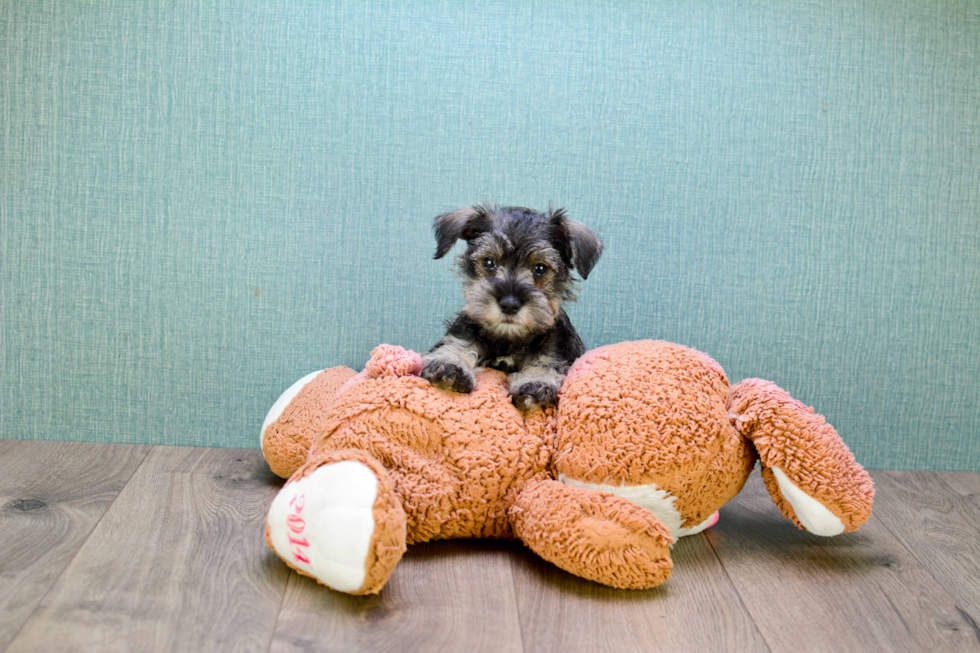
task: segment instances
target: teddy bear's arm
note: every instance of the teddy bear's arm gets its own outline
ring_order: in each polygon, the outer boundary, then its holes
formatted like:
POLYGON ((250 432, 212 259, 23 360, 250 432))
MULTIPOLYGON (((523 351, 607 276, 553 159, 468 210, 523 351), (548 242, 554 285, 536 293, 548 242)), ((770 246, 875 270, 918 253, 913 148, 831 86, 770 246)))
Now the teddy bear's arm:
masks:
POLYGON ((645 589, 660 585, 669 577, 672 567, 669 549, 672 538, 666 526, 650 512, 631 502, 611 494, 568 485, 552 480, 530 481, 522 490, 510 511, 511 521, 515 534, 537 554, 570 573, 616 588, 645 589))
POLYGON ((828 536, 855 530, 870 517, 874 491, 872 479, 850 452, 835 430, 823 417, 793 398, 773 383, 759 379, 747 379, 732 387, 729 408, 730 418, 738 431, 755 445, 762 467, 762 475, 768 490, 781 511, 800 528, 818 535, 828 536))

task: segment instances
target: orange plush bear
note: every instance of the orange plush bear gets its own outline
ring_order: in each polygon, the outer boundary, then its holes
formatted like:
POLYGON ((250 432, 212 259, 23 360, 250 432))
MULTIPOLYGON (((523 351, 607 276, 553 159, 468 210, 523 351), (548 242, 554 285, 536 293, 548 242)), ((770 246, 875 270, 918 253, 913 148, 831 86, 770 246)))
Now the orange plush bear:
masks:
POLYGON ((449 394, 419 377, 421 356, 388 344, 376 348, 363 373, 340 367, 315 373, 297 382, 275 403, 262 428, 262 450, 274 473, 289 479, 270 507, 266 531, 268 545, 291 567, 336 590, 354 594, 378 593, 410 543, 447 538, 518 538, 539 555, 571 573, 614 587, 640 589, 663 584, 672 569, 669 547, 675 538, 699 532, 716 522, 718 509, 739 492, 758 458, 768 490, 784 515, 809 532, 827 536, 853 530, 869 518, 873 496, 872 481, 825 419, 768 382, 752 378, 730 387, 722 368, 706 354, 659 340, 608 345, 588 352, 573 365, 564 382, 557 407, 522 415, 512 404, 504 373, 482 370, 471 394, 449 394))

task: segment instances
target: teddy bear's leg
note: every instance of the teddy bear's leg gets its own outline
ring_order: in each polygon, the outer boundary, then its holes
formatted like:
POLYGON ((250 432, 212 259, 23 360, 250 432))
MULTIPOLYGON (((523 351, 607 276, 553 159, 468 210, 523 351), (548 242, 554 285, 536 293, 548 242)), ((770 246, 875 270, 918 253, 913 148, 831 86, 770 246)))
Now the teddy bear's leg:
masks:
POLYGON ((855 530, 870 517, 874 492, 872 479, 859 464, 833 428, 823 418, 771 382, 758 379, 748 379, 732 387, 729 407, 730 419, 739 432, 754 443, 760 458, 763 479, 774 501, 781 511, 799 527, 817 535, 830 536, 855 530))
POLYGON ((553 480, 531 481, 522 489, 510 511, 511 522, 516 535, 542 558, 571 573, 613 587, 628 589, 647 589, 662 584, 669 577, 672 567, 669 549, 672 539, 669 529, 652 513, 632 502, 612 494, 568 485, 553 480))
POLYGON ((357 373, 346 367, 335 367, 310 374, 296 382, 280 396, 268 413, 263 423, 260 438, 261 450, 272 471, 282 478, 288 478, 307 460, 310 447, 315 437, 322 429, 322 422, 338 390, 357 373))
POLYGON ((267 517, 266 537, 268 544, 290 567, 334 589, 356 595, 378 593, 388 579, 406 549, 406 515, 389 477, 380 463, 364 451, 349 450, 329 450, 317 455, 293 475, 274 500, 267 517))

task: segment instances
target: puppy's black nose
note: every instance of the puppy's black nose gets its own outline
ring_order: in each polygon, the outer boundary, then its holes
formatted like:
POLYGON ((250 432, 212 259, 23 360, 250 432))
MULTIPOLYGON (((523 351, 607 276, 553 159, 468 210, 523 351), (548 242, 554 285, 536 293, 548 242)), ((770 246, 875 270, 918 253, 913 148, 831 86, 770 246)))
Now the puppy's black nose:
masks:
POLYGON ((508 295, 498 300, 498 304, 502 312, 506 315, 511 316, 517 313, 521 307, 521 303, 514 295, 508 295))

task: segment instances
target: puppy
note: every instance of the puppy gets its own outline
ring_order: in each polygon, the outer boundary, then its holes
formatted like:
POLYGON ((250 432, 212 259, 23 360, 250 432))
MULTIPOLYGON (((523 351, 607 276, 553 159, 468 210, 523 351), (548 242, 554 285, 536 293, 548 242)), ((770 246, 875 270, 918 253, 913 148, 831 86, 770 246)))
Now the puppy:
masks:
POLYGON ((447 333, 423 358, 422 376, 438 387, 466 394, 472 390, 475 382, 474 369, 486 366, 506 373, 513 402, 521 410, 554 404, 564 377, 572 362, 586 351, 583 343, 562 307, 563 301, 574 301, 576 288, 573 270, 586 279, 603 251, 603 242, 585 226, 567 218, 564 209, 551 209, 544 214, 522 207, 497 207, 489 204, 463 208, 435 217, 436 259, 444 257, 459 238, 467 241, 467 249, 456 262, 463 280, 464 308, 448 325, 447 333))

